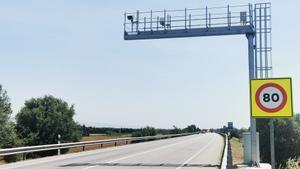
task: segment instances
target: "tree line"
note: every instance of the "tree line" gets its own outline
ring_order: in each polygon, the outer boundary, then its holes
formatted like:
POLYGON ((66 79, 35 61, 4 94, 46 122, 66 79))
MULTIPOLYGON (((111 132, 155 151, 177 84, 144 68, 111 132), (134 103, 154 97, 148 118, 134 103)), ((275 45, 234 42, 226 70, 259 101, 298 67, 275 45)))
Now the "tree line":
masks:
POLYGON ((164 135, 169 134, 174 134, 187 133, 198 132, 202 131, 194 124, 190 125, 189 125, 185 128, 181 129, 175 126, 173 126, 173 129, 164 129, 156 128, 149 126, 148 126, 141 128, 123 128, 103 127, 88 127, 84 125, 81 126, 81 128, 83 136, 88 136, 91 134, 100 134, 113 135, 111 136, 118 135, 128 135, 134 137, 151 136, 160 134, 164 135))
MULTIPOLYGON (((124 128, 90 127, 76 123, 73 118, 75 114, 74 105, 70 105, 61 99, 50 95, 46 95, 42 97, 29 99, 25 101, 24 105, 16 115, 14 121, 11 116, 12 112, 11 103, 6 91, 0 86, 0 148, 10 148, 22 146, 28 146, 50 144, 56 144, 58 141, 58 135, 61 135, 60 141, 63 143, 80 141, 81 138, 90 134, 98 134, 114 135, 127 134, 134 137, 147 136, 151 136, 159 134, 174 134, 186 132, 195 132, 201 130, 194 125, 190 125, 183 129, 176 128, 172 129, 157 129, 148 126, 140 129, 124 128)), ((32 153, 27 154, 27 158, 33 158, 47 156, 57 154, 56 150, 32 153)), ((12 155, 10 156, 4 156, 5 160, 9 162, 18 160, 22 157, 18 155, 12 155)), ((62 150, 62 153, 66 152, 68 150, 62 150)))

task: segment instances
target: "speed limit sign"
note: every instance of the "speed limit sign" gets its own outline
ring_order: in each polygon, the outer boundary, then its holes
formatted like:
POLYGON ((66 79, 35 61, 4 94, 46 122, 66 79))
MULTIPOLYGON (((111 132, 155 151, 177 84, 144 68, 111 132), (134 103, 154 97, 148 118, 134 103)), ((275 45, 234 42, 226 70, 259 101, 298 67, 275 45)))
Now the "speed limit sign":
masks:
POLYGON ((264 118, 285 117, 293 117, 292 96, 291 78, 273 78, 271 79, 259 79, 251 80, 251 113, 252 117, 261 118, 266 117, 264 118))

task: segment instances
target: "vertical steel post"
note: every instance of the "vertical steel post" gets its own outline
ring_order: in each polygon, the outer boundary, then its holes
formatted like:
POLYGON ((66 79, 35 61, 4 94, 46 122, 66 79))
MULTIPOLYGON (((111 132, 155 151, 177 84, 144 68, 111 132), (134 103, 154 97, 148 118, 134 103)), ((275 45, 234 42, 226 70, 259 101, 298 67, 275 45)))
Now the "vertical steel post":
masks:
POLYGON ((126 32, 126 12, 124 12, 124 32, 126 32))
POLYGON ((187 29, 187 9, 185 7, 185 29, 187 29))
MULTIPOLYGON (((272 50, 268 48, 268 42, 267 44, 268 36, 267 38, 268 32, 268 19, 267 6, 265 3, 264 13, 264 17, 265 39, 265 56, 266 64, 265 62, 266 70, 266 78, 269 77, 269 71, 268 54, 269 50, 272 50)), ((276 162, 275 161, 276 158, 275 153, 275 145, 274 128, 274 120, 272 119, 270 119, 270 149, 271 163, 272 169, 275 169, 276 162)))
POLYGON ((170 31, 172 27, 172 17, 173 16, 169 15, 169 27, 170 31))
POLYGON ((164 9, 164 26, 163 24, 164 27, 165 32, 166 30, 166 9, 164 9))
POLYGON ((26 160, 26 153, 23 153, 22 155, 22 159, 23 161, 26 160))
POLYGON ((206 28, 208 28, 208 7, 206 5, 206 28))
MULTIPOLYGON (((257 48, 258 48, 257 44, 258 42, 257 37, 256 35, 255 42, 255 59, 254 57, 255 61, 255 71, 256 69, 255 73, 255 77, 258 77, 258 70, 257 72, 258 68, 258 59, 257 52, 258 54, 257 48)), ((255 3, 254 14, 254 27, 256 31, 257 29, 257 12, 256 5, 255 3)))
POLYGON ((189 29, 191 29, 191 14, 189 14, 189 29))
POLYGON ((146 31, 146 17, 144 17, 144 31, 146 31))
POLYGON ((270 51, 270 56, 269 54, 270 58, 270 64, 269 62, 270 68, 270 74, 273 78, 273 74, 272 59, 272 38, 271 29, 272 31, 271 26, 272 25, 271 14, 272 12, 271 11, 271 4, 269 4, 270 6, 268 7, 269 9, 269 16, 270 14, 269 19, 269 24, 268 22, 269 28, 269 37, 270 45, 269 43, 270 51))
POLYGON ((272 169, 275 169, 275 150, 274 135, 274 123, 273 119, 270 119, 270 145, 271 159, 271 163, 272 169))
POLYGON ((253 16, 252 8, 252 4, 249 3, 249 21, 251 26, 253 26, 253 21, 252 14, 253 16))
POLYGON ((209 27, 211 27, 211 13, 209 13, 209 27))
POLYGON ((262 43, 262 10, 261 5, 260 3, 259 12, 259 48, 260 64, 260 78, 263 78, 263 58, 262 54, 263 50, 262 43))
POLYGON ((159 28, 159 17, 157 15, 157 32, 159 28))
MULTIPOLYGON (((59 133, 58 135, 58 144, 61 144, 61 140, 59 139, 61 139, 61 135, 59 133)), ((57 152, 58 156, 59 155, 61 154, 60 147, 57 152)))
POLYGON ((230 9, 228 4, 227 9, 227 18, 228 26, 230 29, 231 24, 230 23, 230 9))
POLYGON ((153 18, 152 14, 153 16, 152 11, 151 9, 150 20, 150 29, 152 32, 152 16, 153 18))
MULTIPOLYGON (((256 123, 256 119, 251 117, 251 114, 250 116, 250 121, 251 129, 250 127, 251 137, 251 165, 259 165, 259 160, 257 154, 257 144, 256 123)), ((248 40, 248 55, 249 73, 249 80, 257 78, 255 76, 255 72, 254 53, 254 43, 253 45, 255 35, 252 33, 250 33, 246 35, 248 40)))
POLYGON ((137 18, 136 23, 136 32, 139 32, 139 10, 137 10, 137 15, 136 13, 137 18))
POLYGON ((268 40, 267 26, 267 9, 265 5, 264 12, 264 36, 265 40, 264 38, 265 43, 264 46, 265 62, 265 76, 267 79, 269 70, 267 69, 269 68, 268 64, 269 66, 268 61, 268 45, 267 38, 268 40))
POLYGON ((146 21, 146 17, 144 17, 144 31, 146 31, 146 25, 147 25, 146 21))

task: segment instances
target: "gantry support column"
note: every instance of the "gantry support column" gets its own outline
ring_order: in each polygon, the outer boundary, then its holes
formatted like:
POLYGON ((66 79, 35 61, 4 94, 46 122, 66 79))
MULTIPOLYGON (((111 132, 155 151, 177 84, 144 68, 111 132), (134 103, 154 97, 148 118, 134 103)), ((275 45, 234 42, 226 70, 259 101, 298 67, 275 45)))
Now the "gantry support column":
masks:
MULTIPOLYGON (((258 156, 259 151, 257 151, 259 147, 258 148, 256 129, 256 119, 251 117, 251 113, 250 115, 250 123, 251 141, 251 165, 259 165, 259 161, 258 156)), ((247 33, 246 36, 248 40, 248 55, 249 73, 249 82, 251 79, 255 79, 256 77, 255 71, 256 71, 255 67, 254 56, 254 41, 255 33, 247 33)), ((251 110, 249 111, 251 112, 251 110)), ((251 106, 251 103, 250 104, 251 106)))

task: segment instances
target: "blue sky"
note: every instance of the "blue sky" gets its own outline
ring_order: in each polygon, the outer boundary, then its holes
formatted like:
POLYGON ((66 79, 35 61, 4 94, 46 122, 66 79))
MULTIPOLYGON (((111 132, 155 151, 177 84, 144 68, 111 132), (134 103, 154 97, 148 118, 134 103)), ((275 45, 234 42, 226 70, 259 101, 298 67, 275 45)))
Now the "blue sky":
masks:
MULTIPOLYGON (((153 9, 159 10, 164 8, 175 9, 203 7, 207 5, 212 6, 224 6, 228 4, 247 4, 249 1, 239 0, 230 0, 226 1, 216 0, 191 0, 187 1, 179 0, 153 0, 149 1, 135 0, 41 0, 29 0, 25 1, 11 0, 9 1, 0 1, 0 53, 1 61, 0 82, 7 91, 10 97, 15 115, 21 108, 26 100, 33 97, 39 97, 48 94, 61 98, 74 105, 76 110, 76 121, 82 124, 102 126, 133 127, 140 127, 148 125, 165 128, 171 128, 173 124, 182 127, 194 123, 201 128, 220 127, 228 121, 233 121, 237 127, 247 127, 249 123, 249 93, 247 53, 247 42, 244 36, 213 37, 159 40, 135 41, 123 41, 123 15, 124 11, 146 10, 153 9)), ((293 78, 294 100, 294 106, 295 112, 299 112, 299 97, 300 73, 299 43, 300 35, 299 10, 300 2, 294 0, 287 3, 283 1, 272 1, 273 39, 273 56, 274 76, 279 77, 289 76, 293 78)), ((250 1, 251 3, 267 1, 250 1)))

